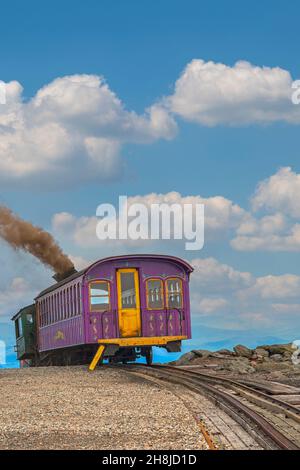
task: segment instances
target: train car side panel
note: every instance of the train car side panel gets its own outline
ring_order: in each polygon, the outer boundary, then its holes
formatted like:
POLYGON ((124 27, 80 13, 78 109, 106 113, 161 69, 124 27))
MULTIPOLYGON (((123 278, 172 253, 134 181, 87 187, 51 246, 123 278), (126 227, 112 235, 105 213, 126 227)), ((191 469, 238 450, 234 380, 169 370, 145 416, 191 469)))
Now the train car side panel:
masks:
POLYGON ((58 349, 64 348, 77 345, 84 344, 84 325, 82 316, 79 316, 51 325, 40 328, 39 340, 40 342, 39 349, 41 352, 49 350, 58 349))
POLYGON ((85 343, 84 322, 83 318, 82 295, 82 278, 79 277, 74 280, 46 293, 37 299, 38 323, 38 341, 39 351, 41 352, 79 345, 85 343))

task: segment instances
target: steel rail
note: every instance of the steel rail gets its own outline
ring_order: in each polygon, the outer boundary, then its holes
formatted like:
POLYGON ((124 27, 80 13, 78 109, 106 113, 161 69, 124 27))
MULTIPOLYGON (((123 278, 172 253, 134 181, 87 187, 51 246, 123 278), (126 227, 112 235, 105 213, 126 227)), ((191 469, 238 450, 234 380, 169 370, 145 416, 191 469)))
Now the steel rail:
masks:
MULTIPOLYGON (((270 439, 279 448, 285 450, 300 450, 300 448, 292 441, 279 431, 265 418, 257 412, 250 408, 228 393, 218 389, 213 385, 204 382, 203 378, 207 379, 206 374, 199 374, 196 372, 179 369, 178 367, 159 365, 147 366, 140 365, 136 368, 146 370, 148 375, 152 375, 150 371, 155 371, 159 372, 158 378, 166 379, 168 381, 182 385, 198 393, 205 391, 216 400, 226 405, 235 412, 242 413, 244 416, 258 427, 266 437, 270 439)), ((214 377, 209 376, 207 377, 213 381, 214 377)))
POLYGON ((227 384, 225 385, 234 386, 244 390, 247 392, 252 393, 270 403, 275 405, 288 415, 290 417, 296 421, 300 423, 300 409, 293 405, 275 397, 255 388, 235 380, 226 377, 218 376, 213 376, 202 372, 192 371, 186 369, 182 369, 175 366, 154 365, 153 367, 156 368, 174 369, 180 371, 180 373, 189 375, 190 376, 197 376, 202 378, 205 380, 222 385, 227 384))

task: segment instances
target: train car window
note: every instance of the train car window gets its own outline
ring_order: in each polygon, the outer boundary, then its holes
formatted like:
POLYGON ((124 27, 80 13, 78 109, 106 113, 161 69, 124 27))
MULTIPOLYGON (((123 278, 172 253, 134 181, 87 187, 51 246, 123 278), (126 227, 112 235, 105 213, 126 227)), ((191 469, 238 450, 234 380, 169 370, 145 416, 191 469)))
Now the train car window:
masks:
POLYGON ((70 296, 70 317, 73 317, 74 315, 74 307, 73 303, 74 299, 73 290, 73 285, 72 287, 71 285, 69 294, 70 296))
POLYGON ((20 337, 23 336, 23 330, 21 317, 19 317, 16 322, 16 335, 18 339, 20 337))
POLYGON ((56 312, 56 321, 59 321, 59 293, 57 293, 56 296, 56 302, 55 306, 56 312))
POLYGON ((63 320, 62 319, 62 302, 63 304, 62 297, 62 291, 60 291, 59 294, 59 321, 63 320))
POLYGON ((59 321, 60 313, 60 293, 58 292, 56 296, 56 315, 57 321, 59 321))
POLYGON ((42 300, 41 303, 41 326, 44 326, 44 319, 45 309, 44 300, 42 300))
POLYGON ((55 323, 56 321, 56 294, 53 294, 52 299, 52 307, 53 311, 52 318, 52 322, 55 323))
POLYGON ((51 324, 54 323, 54 297, 55 296, 51 295, 50 303, 51 307, 51 324))
POLYGON ((71 286, 70 290, 71 300, 71 315, 72 317, 75 316, 74 301, 74 294, 75 296, 74 286, 71 286))
POLYGON ((69 316, 69 288, 66 288, 66 292, 65 303, 66 307, 65 318, 68 318, 69 316))
POLYGON ((58 294, 58 321, 61 321, 62 319, 62 294, 61 290, 58 294))
POLYGON ((66 317, 66 291, 64 288, 63 293, 63 319, 67 318, 66 317))
POLYGON ((109 309, 110 305, 110 294, 109 283, 106 281, 92 281, 89 286, 90 288, 90 309, 92 312, 99 311, 104 311, 109 309))
POLYGON ((60 322, 63 318, 63 293, 64 292, 60 291, 59 296, 59 320, 60 322))
POLYGON ((49 323, 49 298, 46 298, 45 301, 46 305, 45 320, 45 325, 46 327, 49 323))
POLYGON ((43 326, 47 325, 46 324, 47 307, 46 299, 44 299, 44 303, 43 316, 43 326))
POLYGON ((58 294, 56 294, 58 293, 54 294, 54 299, 55 315, 55 322, 59 321, 58 320, 58 294))
POLYGON ((48 322, 48 300, 46 297, 45 302, 45 306, 44 321, 44 326, 46 326, 48 322))
POLYGON ((73 304, 74 316, 76 316, 78 314, 77 309, 77 294, 76 285, 74 285, 73 288, 73 304))
POLYGON ((43 326, 45 326, 46 322, 46 299, 44 299, 43 302, 44 306, 43 304, 43 326))
POLYGON ((50 300, 50 323, 51 325, 54 321, 54 310, 53 305, 54 307, 53 302, 53 295, 51 295, 50 300))
POLYGON ((43 301, 39 301, 38 304, 38 320, 40 328, 42 326, 43 316, 43 301))
POLYGON ((80 292, 80 284, 77 284, 77 296, 78 308, 77 306, 78 310, 78 314, 81 314, 81 307, 80 292))
POLYGON ((181 279, 175 278, 171 279, 167 279, 167 307, 170 308, 181 308, 182 306, 182 283, 181 279))
POLYGON ((72 315, 72 290, 70 286, 68 289, 68 317, 69 319, 72 315))
POLYGON ((47 300, 47 320, 46 324, 49 325, 50 323, 50 297, 48 297, 47 300))
POLYGON ((54 299, 54 293, 51 297, 51 323, 54 323, 55 321, 55 314, 54 299))
POLYGON ((26 314, 26 321, 31 324, 33 323, 33 318, 32 314, 26 314))
POLYGON ((73 285, 72 290, 72 301, 73 315, 76 316, 77 314, 77 301, 76 296, 77 294, 76 287, 77 286, 73 285))
POLYGON ((120 276, 121 284, 121 294, 122 308, 136 308, 136 293, 135 282, 134 273, 132 272, 121 272, 121 278, 120 276))
POLYGON ((73 286, 69 287, 69 318, 72 317, 73 313, 72 304, 72 287, 73 286))
POLYGON ((64 319, 68 318, 67 317, 67 289, 64 289, 64 319))
POLYGON ((72 315, 72 291, 70 286, 68 289, 68 317, 69 319, 72 315))
POLYGON ((146 281, 147 303, 147 308, 150 309, 160 309, 164 308, 163 289, 163 284, 161 280, 159 279, 149 279, 146 281))
POLYGON ((48 297, 47 300, 47 320, 46 324, 49 325, 50 323, 50 297, 48 297))
POLYGON ((74 284, 72 287, 72 308, 73 316, 76 316, 77 314, 77 309, 76 292, 76 287, 74 284))
POLYGON ((73 286, 71 286, 69 292, 70 307, 70 311, 69 316, 72 317, 74 316, 74 309, 73 302, 74 298, 73 291, 73 286))

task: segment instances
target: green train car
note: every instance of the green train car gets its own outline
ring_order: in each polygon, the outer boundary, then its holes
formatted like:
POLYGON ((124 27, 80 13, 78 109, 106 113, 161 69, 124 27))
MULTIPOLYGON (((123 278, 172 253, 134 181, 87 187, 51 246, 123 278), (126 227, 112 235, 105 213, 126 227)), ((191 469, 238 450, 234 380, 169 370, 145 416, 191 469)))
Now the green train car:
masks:
POLYGON ((36 305, 32 304, 21 309, 11 320, 14 321, 15 325, 16 343, 15 350, 17 354, 17 358, 23 366, 29 365, 33 365, 35 361, 36 355, 36 311, 35 306, 36 305))

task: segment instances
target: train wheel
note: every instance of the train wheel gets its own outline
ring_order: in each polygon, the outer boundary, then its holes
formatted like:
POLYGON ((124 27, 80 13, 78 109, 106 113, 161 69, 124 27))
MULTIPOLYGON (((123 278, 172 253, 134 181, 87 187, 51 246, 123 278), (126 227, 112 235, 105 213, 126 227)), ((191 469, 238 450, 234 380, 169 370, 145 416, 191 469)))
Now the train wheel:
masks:
POLYGON ((150 348, 147 348, 146 355, 145 353, 146 361, 147 365, 150 366, 152 365, 153 358, 153 354, 152 347, 148 347, 150 348))

